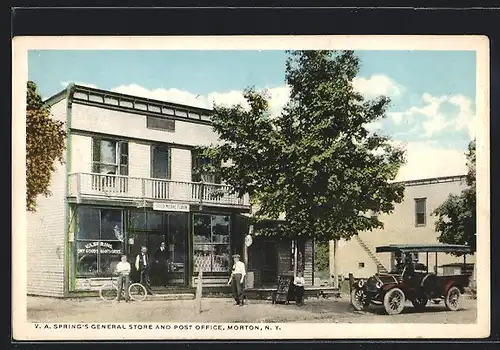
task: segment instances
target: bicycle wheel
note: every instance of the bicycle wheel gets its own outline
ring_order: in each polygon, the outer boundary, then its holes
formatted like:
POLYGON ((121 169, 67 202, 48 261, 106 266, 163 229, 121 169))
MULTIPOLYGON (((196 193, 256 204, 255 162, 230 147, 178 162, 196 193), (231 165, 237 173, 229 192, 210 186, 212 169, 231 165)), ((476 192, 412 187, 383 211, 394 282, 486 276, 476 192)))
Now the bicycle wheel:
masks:
POLYGON ((112 301, 117 299, 118 295, 118 290, 116 286, 112 284, 103 284, 99 289, 99 295, 102 300, 107 301, 112 301))
POLYGON ((145 287, 142 284, 138 283, 134 283, 129 286, 129 295, 132 300, 137 301, 141 301, 145 300, 147 296, 147 292, 145 287))

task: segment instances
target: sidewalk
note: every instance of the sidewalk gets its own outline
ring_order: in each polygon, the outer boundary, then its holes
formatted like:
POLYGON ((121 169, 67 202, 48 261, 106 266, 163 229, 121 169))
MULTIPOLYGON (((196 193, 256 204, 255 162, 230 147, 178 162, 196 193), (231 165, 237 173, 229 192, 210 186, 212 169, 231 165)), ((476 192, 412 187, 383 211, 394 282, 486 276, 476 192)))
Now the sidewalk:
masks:
POLYGON ((312 299, 302 306, 277 304, 273 304, 269 301, 248 300, 244 307, 235 306, 233 299, 223 298, 203 298, 202 303, 202 313, 198 314, 195 300, 166 301, 150 301, 125 303, 105 302, 99 299, 76 299, 68 300, 33 297, 28 297, 28 321, 33 322, 170 322, 280 322, 306 320, 328 317, 349 312, 349 300, 345 297, 341 299, 312 299))

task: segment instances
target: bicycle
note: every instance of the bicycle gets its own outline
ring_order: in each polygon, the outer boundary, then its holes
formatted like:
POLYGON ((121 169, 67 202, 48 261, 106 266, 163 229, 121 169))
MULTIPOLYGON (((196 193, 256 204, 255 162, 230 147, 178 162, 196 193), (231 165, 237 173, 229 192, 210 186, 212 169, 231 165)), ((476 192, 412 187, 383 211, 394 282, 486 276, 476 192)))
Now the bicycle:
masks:
MULTIPOLYGON (((118 296, 118 286, 116 281, 111 277, 110 282, 102 285, 99 289, 99 295, 102 300, 107 301, 112 301, 117 300, 118 296)), ((135 282, 131 284, 128 289, 129 295, 132 300, 137 301, 143 301, 147 296, 147 291, 145 287, 140 283, 135 282)), ((125 293, 122 289, 122 297, 125 298, 125 293)))

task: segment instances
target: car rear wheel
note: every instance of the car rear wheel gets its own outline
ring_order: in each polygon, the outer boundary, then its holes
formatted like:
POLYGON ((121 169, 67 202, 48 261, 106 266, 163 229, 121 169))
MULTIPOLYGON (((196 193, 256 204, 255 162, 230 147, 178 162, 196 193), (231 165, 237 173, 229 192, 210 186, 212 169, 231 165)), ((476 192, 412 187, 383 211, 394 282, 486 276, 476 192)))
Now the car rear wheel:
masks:
POLYGON ((415 308, 415 309, 419 310, 423 310, 427 304, 428 300, 428 298, 424 297, 419 297, 413 300, 412 299, 412 303, 415 308))
POLYGON ((384 307, 387 314, 392 315, 398 314, 402 312, 404 308, 406 299, 404 294, 402 290, 398 288, 393 288, 386 293, 384 297, 384 307))
POLYGON ((451 311, 456 311, 459 309, 460 305, 461 293, 458 287, 451 287, 448 291, 446 295, 445 302, 446 308, 451 311))
POLYGON ((351 303, 355 310, 360 311, 361 311, 365 308, 366 304, 366 296, 363 290, 357 288, 352 290, 351 294, 351 298, 352 302, 351 303))

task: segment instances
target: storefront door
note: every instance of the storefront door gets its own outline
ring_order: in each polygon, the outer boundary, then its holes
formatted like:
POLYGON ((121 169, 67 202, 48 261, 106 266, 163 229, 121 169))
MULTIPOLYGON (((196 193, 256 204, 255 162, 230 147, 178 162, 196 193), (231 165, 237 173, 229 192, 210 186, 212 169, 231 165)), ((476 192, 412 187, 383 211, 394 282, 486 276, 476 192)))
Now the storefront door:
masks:
POLYGON ((267 285, 274 285, 277 281, 277 245, 275 241, 262 241, 262 250, 263 256, 262 263, 261 276, 262 284, 267 285))
POLYGON ((151 211, 142 214, 136 212, 137 216, 144 215, 144 225, 134 224, 131 219, 131 224, 129 238, 132 238, 129 245, 129 254, 135 258, 139 253, 142 245, 147 247, 151 263, 150 277, 152 286, 186 285, 187 247, 187 215, 183 213, 159 213, 151 211), (165 243, 165 249, 161 252, 160 247, 162 242, 165 243))

